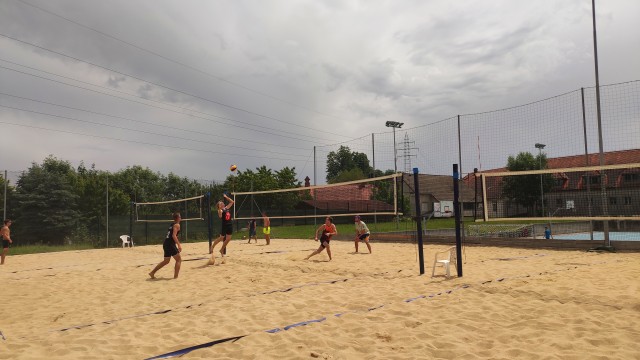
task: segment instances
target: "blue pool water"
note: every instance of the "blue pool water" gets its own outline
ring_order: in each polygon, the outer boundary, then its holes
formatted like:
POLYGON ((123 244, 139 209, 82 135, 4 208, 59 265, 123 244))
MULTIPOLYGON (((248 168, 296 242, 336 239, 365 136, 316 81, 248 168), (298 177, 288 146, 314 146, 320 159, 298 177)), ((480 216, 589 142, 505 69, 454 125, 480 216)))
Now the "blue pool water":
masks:
MULTIPOLYGON (((640 241, 640 232, 610 232, 609 237, 611 241, 640 241)), ((590 233, 574 233, 572 234, 553 235, 554 239, 559 240, 590 240, 590 233)), ((604 232, 593 232, 593 240, 604 240, 604 232)))

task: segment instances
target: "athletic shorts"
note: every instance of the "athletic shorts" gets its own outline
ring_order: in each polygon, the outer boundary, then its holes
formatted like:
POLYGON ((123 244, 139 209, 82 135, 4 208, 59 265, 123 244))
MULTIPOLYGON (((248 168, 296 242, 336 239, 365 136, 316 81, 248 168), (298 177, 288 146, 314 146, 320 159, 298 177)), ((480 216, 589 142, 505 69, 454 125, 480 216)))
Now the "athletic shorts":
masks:
POLYGON ((256 236, 256 231, 255 229, 251 229, 249 230, 249 234, 250 238, 252 236, 256 236))
POLYGON ((180 253, 179 252, 176 243, 172 240, 170 241, 164 241, 163 246, 164 253, 164 257, 171 257, 176 255, 180 253))
POLYGON ((233 224, 231 223, 227 223, 229 224, 223 224, 221 227, 220 235, 222 236, 227 235, 232 235, 233 229, 233 224))
POLYGON ((270 235, 270 231, 271 231, 270 227, 263 227, 263 233, 266 235, 270 235))
POLYGON ((359 235, 359 239, 361 240, 365 240, 366 238, 370 236, 370 234, 368 233, 363 234, 359 235))
POLYGON ((2 240, 2 248, 5 249, 10 247, 10 242, 7 240, 2 240))
POLYGON ((322 236, 324 237, 321 237, 320 242, 320 246, 324 248, 326 247, 325 244, 325 242, 328 246, 330 242, 330 238, 326 237, 322 236))

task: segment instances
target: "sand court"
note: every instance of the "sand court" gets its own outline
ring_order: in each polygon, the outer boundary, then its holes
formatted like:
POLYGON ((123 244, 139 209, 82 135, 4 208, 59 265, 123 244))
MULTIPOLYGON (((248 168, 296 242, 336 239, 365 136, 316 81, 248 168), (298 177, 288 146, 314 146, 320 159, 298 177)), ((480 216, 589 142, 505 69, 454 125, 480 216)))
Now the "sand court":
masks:
POLYGON ((208 266, 207 243, 189 243, 183 245, 181 277, 173 280, 173 261, 156 274, 157 280, 149 280, 147 273, 163 258, 161 245, 12 256, 0 270, 0 332, 0 359, 8 358, 120 358, 143 359, 227 338, 240 338, 187 352, 182 358, 414 359, 419 358, 501 359, 528 358, 586 359, 591 358, 638 358, 640 354, 640 291, 640 253, 594 253, 579 251, 485 247, 465 247, 463 260, 464 278, 430 277, 433 254, 445 246, 425 245, 426 276, 418 276, 417 245, 372 242, 374 254, 353 254, 353 242, 332 241, 333 260, 329 262, 325 253, 303 261, 319 244, 311 240, 276 240, 270 246, 245 244, 241 240, 230 242, 227 263, 208 266))

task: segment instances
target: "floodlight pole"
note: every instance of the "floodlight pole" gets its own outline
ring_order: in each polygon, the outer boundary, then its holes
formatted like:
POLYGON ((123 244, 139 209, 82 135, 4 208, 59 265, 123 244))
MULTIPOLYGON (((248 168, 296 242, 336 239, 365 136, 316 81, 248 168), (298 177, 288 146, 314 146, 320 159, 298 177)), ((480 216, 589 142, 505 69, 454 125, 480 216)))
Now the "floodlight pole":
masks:
MULTIPOLYGON (((541 206, 542 214, 543 218, 545 216, 544 207, 544 203, 543 182, 543 174, 540 174, 540 178, 541 198, 541 206)), ((535 146, 539 151, 539 169, 542 170, 542 159, 541 150, 547 145, 539 143, 536 143, 535 146)))
MULTIPOLYGON (((596 97, 597 119, 599 146, 599 165, 604 167, 603 137, 602 136, 601 107, 600 95, 599 76, 598 58, 597 47, 596 22, 595 9, 595 0, 592 0, 592 11, 593 31, 594 53, 595 76, 596 86, 596 97)), ((608 216, 608 208, 607 204, 605 177, 604 172, 600 169, 600 181, 602 202, 603 216, 608 216)), ((603 221, 604 241, 605 246, 611 246, 609 235, 609 224, 607 220, 603 221)))

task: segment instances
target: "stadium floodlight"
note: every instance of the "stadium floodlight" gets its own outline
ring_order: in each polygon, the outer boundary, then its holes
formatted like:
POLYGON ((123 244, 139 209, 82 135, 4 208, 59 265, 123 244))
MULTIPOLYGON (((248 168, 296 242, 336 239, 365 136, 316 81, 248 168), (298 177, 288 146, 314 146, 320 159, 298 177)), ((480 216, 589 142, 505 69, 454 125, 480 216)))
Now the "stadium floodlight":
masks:
MULTIPOLYGON (((543 176, 544 175, 540 174, 540 178, 541 196, 541 205, 542 215, 544 218, 544 203, 543 182, 543 176)), ((544 149, 546 145, 540 143, 536 143, 535 146, 539 151, 539 158, 540 170, 542 170, 542 162, 541 164, 542 158, 541 153, 542 149, 544 149)))
POLYGON ((395 132, 396 128, 401 128, 404 124, 404 123, 393 121, 386 121, 386 127, 390 127, 393 128, 394 151, 394 172, 397 172, 397 156, 396 141, 396 137, 395 132))

